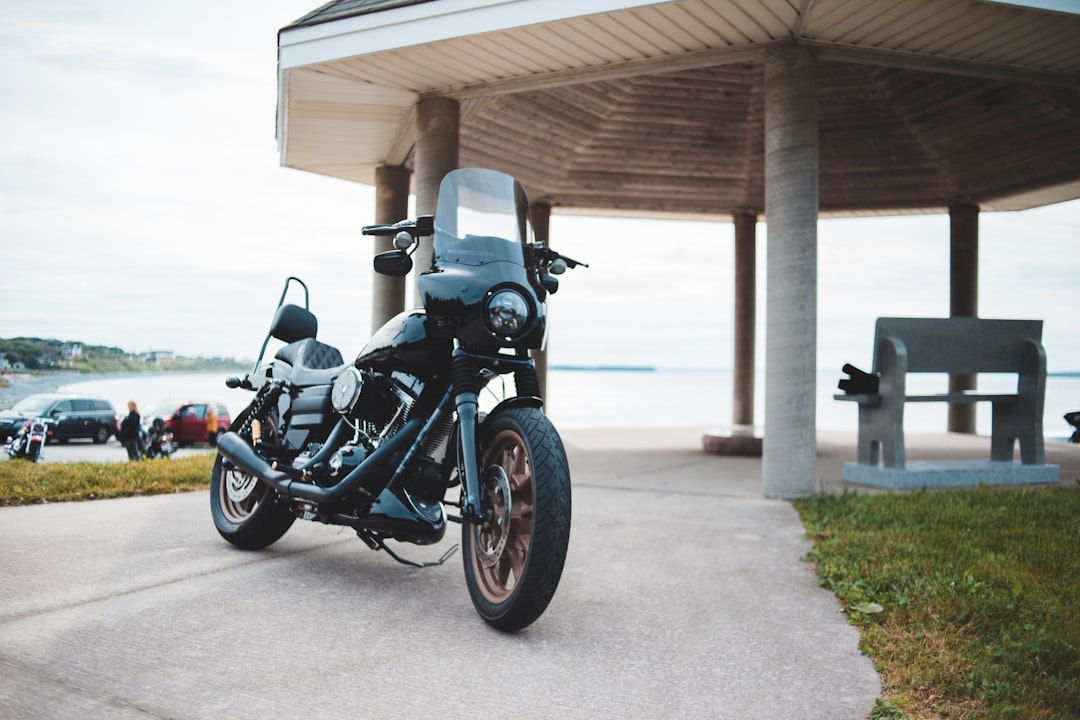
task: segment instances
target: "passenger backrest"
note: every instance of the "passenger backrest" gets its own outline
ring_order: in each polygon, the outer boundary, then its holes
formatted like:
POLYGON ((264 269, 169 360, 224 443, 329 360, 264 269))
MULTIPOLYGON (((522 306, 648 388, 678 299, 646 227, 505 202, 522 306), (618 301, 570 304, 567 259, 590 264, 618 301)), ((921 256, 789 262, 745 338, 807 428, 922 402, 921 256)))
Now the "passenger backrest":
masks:
POLYGON ((272 324, 271 331, 272 336, 287 343, 295 342, 299 340, 316 337, 318 324, 314 315, 306 309, 292 304, 283 304, 278 308, 272 324))

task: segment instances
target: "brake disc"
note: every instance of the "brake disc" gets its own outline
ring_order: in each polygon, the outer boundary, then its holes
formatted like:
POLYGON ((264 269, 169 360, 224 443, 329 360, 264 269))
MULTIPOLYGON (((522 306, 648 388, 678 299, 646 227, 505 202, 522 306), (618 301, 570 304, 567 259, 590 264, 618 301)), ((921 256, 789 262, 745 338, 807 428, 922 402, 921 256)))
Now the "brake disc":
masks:
POLYGON ((507 474, 501 466, 493 465, 486 469, 483 478, 483 485, 486 491, 484 503, 491 512, 491 516, 484 524, 474 526, 474 545, 478 559, 485 568, 493 567, 502 555, 508 540, 512 506, 510 484, 507 474))
POLYGON ((227 472, 226 481, 226 491, 230 500, 236 503, 240 503, 246 500, 250 495, 254 489, 257 483, 257 478, 253 475, 236 471, 227 472))

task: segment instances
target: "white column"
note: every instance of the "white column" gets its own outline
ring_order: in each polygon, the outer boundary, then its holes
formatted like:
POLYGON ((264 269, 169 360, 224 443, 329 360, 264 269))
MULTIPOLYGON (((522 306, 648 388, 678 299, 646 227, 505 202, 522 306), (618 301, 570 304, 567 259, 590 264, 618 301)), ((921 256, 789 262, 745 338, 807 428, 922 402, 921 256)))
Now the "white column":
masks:
MULTIPOLYGON (((375 212, 375 224, 391 224, 407 218, 408 208, 410 174, 407 168, 400 166, 381 166, 376 169, 375 182, 376 197, 375 212)), ((404 310, 405 300, 405 278, 382 275, 374 273, 372 288, 372 334, 390 319, 404 310)), ((392 237, 373 237, 373 255, 394 249, 392 237)))
MULTIPOLYGON (((536 242, 549 243, 550 233, 551 205, 546 203, 533 203, 530 207, 530 215, 536 242)), ((547 402, 548 353, 546 348, 531 351, 531 356, 534 361, 541 390, 541 397, 547 402)), ((549 306, 548 315, 549 327, 551 320, 551 311, 549 306)), ((548 341, 550 345, 550 332, 548 341)))
POLYGON ((756 213, 748 211, 734 214, 735 243, 734 260, 734 306, 733 403, 732 424, 735 429, 753 428, 754 423, 755 393, 756 295, 756 213))
POLYGON ((768 52, 765 68, 765 181, 767 236, 767 272, 765 425, 763 456, 763 493, 769 497, 791 497, 812 494, 816 486, 816 365, 818 150, 817 97, 815 64, 811 51, 793 45, 768 52))
MULTIPOLYGON (((437 204, 439 185, 446 174, 457 167, 459 146, 460 111, 458 101, 446 98, 425 98, 417 103, 417 118, 418 134, 415 149, 415 187, 417 215, 434 214, 437 204)), ((430 268, 432 260, 432 238, 423 238, 413 258, 417 272, 423 272, 430 268)))

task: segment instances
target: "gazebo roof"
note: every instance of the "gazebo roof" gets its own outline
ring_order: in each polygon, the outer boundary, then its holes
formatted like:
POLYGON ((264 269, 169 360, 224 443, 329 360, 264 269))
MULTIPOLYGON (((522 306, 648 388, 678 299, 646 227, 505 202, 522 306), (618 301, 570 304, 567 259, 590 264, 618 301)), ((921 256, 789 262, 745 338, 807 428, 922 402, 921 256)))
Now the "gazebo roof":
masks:
POLYGON ((443 96, 461 101, 460 164, 496 167, 521 178, 533 198, 566 209, 720 215, 764 208, 763 56, 771 48, 794 43, 811 48, 818 58, 820 203, 823 214, 936 211, 957 203, 975 203, 986 209, 1021 209, 1080 197, 1080 15, 969 0, 677 0, 671 2, 480 0, 337 0, 315 10, 279 32, 279 140, 283 165, 371 184, 375 166, 409 164, 415 135, 415 103, 420 97, 443 96))

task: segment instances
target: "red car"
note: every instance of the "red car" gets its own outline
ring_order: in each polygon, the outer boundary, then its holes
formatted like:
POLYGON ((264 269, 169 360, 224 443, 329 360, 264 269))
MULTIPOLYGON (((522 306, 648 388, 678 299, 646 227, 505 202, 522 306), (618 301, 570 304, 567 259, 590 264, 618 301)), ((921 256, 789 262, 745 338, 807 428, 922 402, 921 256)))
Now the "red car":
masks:
MULTIPOLYGON (((172 433, 174 441, 178 447, 199 443, 208 443, 210 440, 206 421, 206 417, 209 408, 213 408, 217 415, 217 437, 229 430, 231 420, 228 410, 224 405, 214 402, 196 402, 183 404, 172 413, 165 417, 166 430, 172 433)), ((213 443, 216 444, 216 436, 213 443)))

